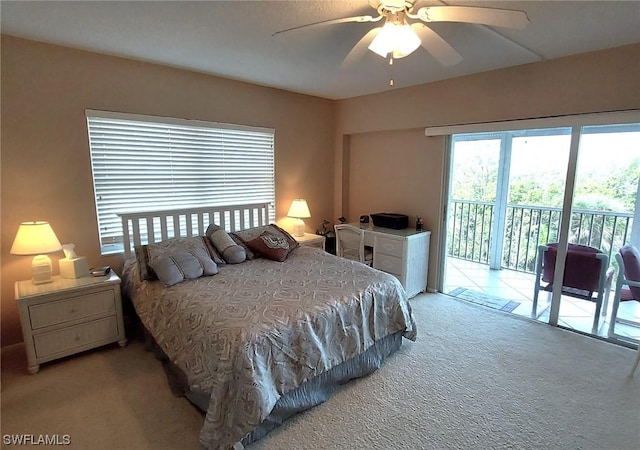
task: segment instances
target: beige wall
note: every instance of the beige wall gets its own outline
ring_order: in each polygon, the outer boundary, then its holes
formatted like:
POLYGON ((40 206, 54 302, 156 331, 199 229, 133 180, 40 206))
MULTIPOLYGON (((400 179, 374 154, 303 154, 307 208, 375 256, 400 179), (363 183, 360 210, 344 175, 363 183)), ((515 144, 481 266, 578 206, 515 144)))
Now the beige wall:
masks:
MULTIPOLYGON (((276 216, 285 227, 292 224, 285 216, 292 198, 307 198, 313 218, 307 220, 307 231, 313 232, 324 218, 332 221, 334 102, 327 100, 156 65, 2 36, 1 69, 2 118, 1 155, 1 344, 5 346, 22 340, 13 291, 14 281, 30 278, 30 257, 9 255, 9 251, 20 221, 45 220, 50 222, 62 243, 75 243, 78 254, 86 256, 91 265, 110 264, 118 270, 122 263, 122 257, 100 257, 84 109, 106 110, 270 127, 276 129, 276 216)), ((54 272, 58 271, 57 261, 63 253, 52 255, 54 272)))
POLYGON ((590 53, 500 70, 404 89, 391 89, 385 93, 338 101, 335 143, 335 165, 334 218, 345 214, 349 220, 355 220, 361 214, 383 211, 404 213, 410 215, 423 214, 426 228, 432 231, 428 286, 435 289, 440 258, 438 244, 442 237, 443 212, 444 208, 445 138, 424 137, 424 127, 497 121, 633 109, 640 109, 640 45, 632 45, 609 50, 590 53))

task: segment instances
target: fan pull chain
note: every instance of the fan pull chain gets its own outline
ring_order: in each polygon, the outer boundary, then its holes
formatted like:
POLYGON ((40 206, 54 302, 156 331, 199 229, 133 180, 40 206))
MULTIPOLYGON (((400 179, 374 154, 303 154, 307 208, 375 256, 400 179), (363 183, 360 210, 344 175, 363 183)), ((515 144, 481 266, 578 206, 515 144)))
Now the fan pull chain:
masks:
MULTIPOLYGON (((394 86, 393 72, 392 67, 390 71, 391 73, 389 84, 389 86, 392 87, 394 86)), ((389 66, 393 66, 394 62, 392 55, 389 59, 389 66)))

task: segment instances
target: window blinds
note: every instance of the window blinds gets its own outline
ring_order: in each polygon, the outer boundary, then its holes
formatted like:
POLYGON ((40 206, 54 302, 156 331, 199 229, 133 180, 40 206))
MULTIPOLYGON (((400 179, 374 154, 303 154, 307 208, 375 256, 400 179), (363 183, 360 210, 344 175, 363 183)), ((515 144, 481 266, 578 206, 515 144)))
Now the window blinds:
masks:
POLYGON ((95 111, 86 111, 87 117, 95 196, 101 245, 103 254, 122 251, 122 228, 118 213, 194 207, 270 202, 270 222, 275 220, 274 149, 274 130, 268 129, 206 122, 95 111))

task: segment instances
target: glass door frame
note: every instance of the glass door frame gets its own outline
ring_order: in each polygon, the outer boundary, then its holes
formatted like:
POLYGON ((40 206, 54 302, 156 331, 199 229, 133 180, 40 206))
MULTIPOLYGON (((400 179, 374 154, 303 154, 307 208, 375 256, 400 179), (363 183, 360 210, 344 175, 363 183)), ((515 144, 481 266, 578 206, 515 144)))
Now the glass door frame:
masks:
MULTIPOLYGON (((451 135, 461 133, 498 133, 511 130, 554 128, 571 128, 571 137, 563 203, 563 211, 559 233, 558 251, 554 279, 561 281, 554 284, 551 299, 549 325, 558 326, 563 276, 567 252, 579 150, 582 127, 589 126, 640 123, 640 110, 623 111, 625 112, 576 115, 537 119, 530 119, 499 122, 433 127, 425 129, 425 136, 445 136, 445 170, 443 174, 442 215, 442 237, 439 244, 438 260, 437 291, 443 292, 446 273, 448 214, 453 168, 453 163, 451 146, 452 142, 451 135)), ((639 181, 636 206, 630 238, 632 245, 640 246, 640 183, 639 181)), ((496 203, 501 200, 497 196, 496 203)))

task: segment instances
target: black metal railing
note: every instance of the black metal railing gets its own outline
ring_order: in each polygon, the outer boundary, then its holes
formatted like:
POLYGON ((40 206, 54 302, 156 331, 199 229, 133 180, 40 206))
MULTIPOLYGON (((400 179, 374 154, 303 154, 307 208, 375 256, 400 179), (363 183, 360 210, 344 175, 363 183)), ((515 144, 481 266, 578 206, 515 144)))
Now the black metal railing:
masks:
MULTIPOLYGON (((562 208, 522 205, 506 205, 501 267, 534 274, 537 246, 552 242, 557 242, 562 218, 562 208)), ((495 204, 491 202, 452 200, 450 210, 448 234, 448 256, 481 263, 490 264, 492 231, 496 228, 494 221, 495 204)), ((596 247, 607 253, 611 262, 612 253, 627 242, 633 220, 633 213, 586 210, 573 210, 570 225, 569 242, 596 247)))

